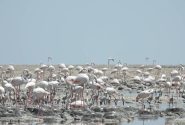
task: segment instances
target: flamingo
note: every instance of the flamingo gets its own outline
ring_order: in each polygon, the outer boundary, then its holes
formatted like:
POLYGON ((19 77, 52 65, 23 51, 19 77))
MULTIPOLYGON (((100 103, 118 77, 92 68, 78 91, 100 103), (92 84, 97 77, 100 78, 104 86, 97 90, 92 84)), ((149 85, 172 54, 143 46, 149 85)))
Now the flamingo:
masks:
POLYGON ((181 75, 185 69, 185 68, 181 63, 178 67, 178 71, 179 71, 181 75))
POLYGON ((34 71, 34 72, 36 75, 36 81, 40 81, 42 78, 41 73, 41 69, 40 68, 36 68, 34 71))
POLYGON ((113 74, 115 78, 115 75, 118 71, 117 69, 113 69, 111 72, 111 74, 113 74))
POLYGON ((115 88, 111 87, 107 87, 106 90, 107 93, 109 94, 113 94, 117 93, 117 90, 115 88))
POLYGON ((48 87, 48 82, 46 81, 38 81, 35 86, 38 87, 45 89, 49 88, 48 87))
POLYGON ((109 79, 108 76, 102 76, 98 79, 100 79, 104 82, 108 82, 109 79))
POLYGON ((8 81, 3 81, 4 87, 6 94, 8 91, 9 95, 9 102, 11 99, 12 93, 13 91, 14 99, 16 99, 15 94, 16 93, 15 88, 12 84, 7 82, 8 81))
POLYGON ((115 65, 114 68, 119 69, 117 70, 121 70, 123 66, 123 65, 119 63, 115 65))
POLYGON ((3 105, 4 104, 4 100, 3 100, 5 96, 5 91, 4 87, 0 86, 0 100, 2 100, 3 101, 3 105))
POLYGON ((48 65, 42 64, 40 67, 40 68, 43 72, 42 77, 44 80, 46 70, 48 69, 48 65))
POLYGON ((69 105, 70 108, 73 109, 77 109, 75 108, 79 109, 83 109, 82 108, 84 109, 87 108, 88 105, 83 101, 81 100, 76 100, 78 101, 71 102, 69 105), (84 105, 81 105, 82 104, 84 105))
POLYGON ((51 81, 49 82, 48 83, 48 84, 50 87, 51 88, 54 90, 58 87, 59 83, 58 81, 51 81))
POLYGON ((147 84, 152 85, 154 83, 155 79, 153 76, 148 76, 148 77, 143 79, 145 85, 149 85, 147 84))
POLYGON ((27 101, 26 105, 27 107, 28 101, 31 101, 32 93, 33 95, 33 90, 35 87, 36 83, 34 82, 28 82, 25 86, 26 92, 27 90, 27 95, 28 97, 26 103, 27 101))
POLYGON ((124 79, 124 81, 126 81, 126 77, 128 69, 128 67, 124 67, 121 69, 124 79))
MULTIPOLYGON (((84 96, 83 95, 85 87, 86 84, 89 83, 89 78, 87 74, 78 74, 75 79, 72 83, 73 84, 78 85, 83 87, 84 88, 80 91, 82 91, 81 94, 81 100, 85 100, 84 99, 84 96)), ((82 102, 83 102, 84 101, 82 101, 82 102)), ((83 106, 83 103, 82 104, 83 106)))
POLYGON ((98 78, 95 83, 97 83, 102 86, 106 85, 105 84, 105 83, 102 78, 98 78))
POLYGON ((155 69, 161 70, 162 68, 162 66, 161 65, 157 65, 156 64, 155 69))
POLYGON ((51 74, 50 75, 47 80, 48 81, 54 81, 58 80, 57 77, 58 77, 57 74, 53 73, 51 74))
POLYGON ((165 82, 163 83, 165 88, 168 89, 168 95, 170 95, 170 91, 172 86, 172 83, 170 82, 165 82))
POLYGON ((136 83, 141 83, 141 77, 138 76, 134 76, 134 78, 132 80, 136 83))
POLYGON ((164 74, 163 74, 160 79, 159 78, 156 82, 159 86, 161 90, 161 87, 165 87, 165 85, 169 85, 165 83, 167 83, 166 75, 164 74))
POLYGON ((76 69, 78 72, 82 71, 83 69, 83 67, 81 66, 77 66, 76 69))
POLYGON ((141 72, 143 72, 145 67, 145 65, 140 65, 139 68, 141 72))
POLYGON ((110 81, 110 84, 113 85, 118 86, 120 83, 118 79, 114 79, 110 81))
POLYGON ((95 70, 91 67, 87 67, 88 73, 89 81, 93 82, 97 82, 97 77, 94 73, 93 71, 95 70))
POLYGON ((36 101, 38 102, 38 106, 40 110, 41 108, 42 101, 45 101, 47 95, 48 96, 50 93, 42 88, 38 87, 36 88, 34 88, 33 91, 33 102, 36 101))
POLYGON ((150 97, 150 96, 153 92, 153 89, 147 89, 149 90, 145 90, 139 93, 136 97, 136 102, 138 102, 141 98, 142 104, 142 110, 144 107, 144 99, 150 97))
POLYGON ((21 85, 25 84, 29 81, 27 80, 22 77, 17 76, 17 77, 12 78, 11 80, 11 84, 15 87, 16 93, 16 98, 19 97, 20 97, 20 93, 21 89, 21 87, 20 89, 21 85))
POLYGON ((69 69, 65 67, 65 69, 64 67, 61 71, 64 75, 64 77, 67 77, 68 75, 69 69))
POLYGON ((101 84, 95 82, 95 83, 90 82, 89 85, 92 90, 98 90, 102 88, 103 88, 101 84))
POLYGON ((83 95, 82 91, 83 93, 83 87, 78 85, 74 86, 74 88, 72 90, 73 94, 75 94, 75 95, 74 99, 77 100, 81 99, 79 98, 83 95))
POLYGON ((102 72, 103 70, 104 75, 106 75, 106 73, 108 70, 108 68, 102 68, 102 72))
POLYGON ((74 82, 76 78, 76 76, 68 76, 65 80, 67 86, 70 91, 70 97, 73 98, 73 91, 72 91, 74 86, 75 86, 74 82))
POLYGON ((9 78, 14 76, 14 73, 15 69, 13 65, 8 65, 6 72, 8 75, 9 73, 9 78))
POLYGON ((3 66, 0 66, 0 70, 2 73, 3 69, 3 66))
POLYGON ((46 70, 50 72, 49 73, 48 79, 50 80, 51 79, 53 74, 54 74, 55 68, 53 65, 49 65, 48 69, 46 70))
POLYGON ((85 87, 85 85, 89 83, 89 78, 87 74, 85 74, 81 73, 83 74, 78 74, 74 82, 74 84, 77 84, 83 87, 84 89, 85 87))
POLYGON ((69 65, 68 68, 70 72, 69 76, 70 74, 71 76, 72 72, 73 68, 74 70, 74 66, 73 65, 69 65))
POLYGON ((174 86, 176 90, 177 97, 178 99, 179 94, 178 96, 179 92, 179 89, 181 85, 181 83, 182 77, 179 75, 177 75, 173 77, 171 81, 172 81, 172 86, 174 86))
POLYGON ((74 82, 77 76, 69 76, 65 79, 65 83, 66 82, 68 86, 74 86, 74 82))
POLYGON ((50 97, 51 103, 54 99, 56 94, 56 90, 59 85, 59 82, 57 81, 52 81, 48 82, 48 87, 49 87, 51 91, 50 93, 50 97))
POLYGON ((151 73, 152 72, 154 68, 149 68, 148 67, 147 72, 151 73))
POLYGON ((26 79, 32 79, 32 74, 28 69, 24 69, 23 72, 22 76, 26 79))
POLYGON ((110 100, 112 95, 115 99, 117 97, 113 96, 116 94, 117 96, 118 93, 116 89, 112 87, 107 87, 105 90, 106 93, 109 94, 110 100))
POLYGON ((179 73, 177 70, 176 70, 174 70, 170 73, 172 78, 180 74, 179 73))
POLYGON ((137 75, 138 74, 142 74, 142 72, 139 68, 138 70, 136 70, 137 75))
POLYGON ((63 63, 62 63, 58 65, 59 69, 67 68, 65 67, 67 66, 63 63))
POLYGON ((94 69, 94 74, 96 77, 100 77, 104 74, 102 70, 94 69))
POLYGON ((144 79, 145 78, 149 77, 150 73, 148 72, 144 72, 143 75, 144 79))
POLYGON ((53 65, 49 65, 48 70, 50 73, 55 71, 55 67, 53 65))
POLYGON ((93 99, 95 99, 97 103, 99 98, 99 93, 103 88, 101 84, 94 82, 90 82, 89 85, 89 87, 92 91, 91 100, 94 96, 95 98, 93 99))

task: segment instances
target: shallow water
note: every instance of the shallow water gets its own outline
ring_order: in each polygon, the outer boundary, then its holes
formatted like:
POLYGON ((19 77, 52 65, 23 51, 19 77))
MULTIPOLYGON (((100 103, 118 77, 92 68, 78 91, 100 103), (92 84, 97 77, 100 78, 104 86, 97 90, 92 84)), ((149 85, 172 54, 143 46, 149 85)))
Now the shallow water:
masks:
MULTIPOLYGON (((172 122, 172 120, 167 119, 163 117, 162 119, 161 117, 155 118, 139 118, 135 117, 133 121, 129 122, 122 122, 118 124, 110 124, 113 125, 173 125, 172 122)), ((136 95, 137 97, 137 93, 134 89, 131 94, 129 91, 124 91, 122 92, 124 96, 126 99, 127 103, 123 106, 122 101, 118 101, 118 106, 125 107, 131 106, 132 107, 141 107, 141 103, 136 103, 135 100, 136 95)), ((57 122, 59 123, 47 122, 28 122, 26 123, 12 123, 10 124, 13 125, 26 125, 24 124, 33 125, 60 125, 63 123, 57 122)), ((163 96, 163 103, 157 104, 152 103, 154 109, 163 110, 169 108, 169 104, 166 102, 166 98, 168 97, 163 96)), ((109 124, 99 123, 93 123, 79 122, 75 122, 67 125, 107 125, 109 124)), ((170 107, 182 107, 182 109, 185 105, 182 98, 176 99, 175 97, 176 104, 175 102, 173 106, 170 107)), ((9 125, 10 123, 8 122, 0 122, 0 124, 5 125, 9 125)), ((115 105, 113 100, 111 106, 110 105, 107 107, 114 107, 115 105)), ((146 108, 150 107, 148 103, 145 103, 146 108)), ((170 97, 172 95, 171 93, 170 97)))
MULTIPOLYGON (((111 124, 112 125, 174 125, 170 122, 173 120, 169 119, 162 118, 144 119, 145 118, 141 119, 138 118, 134 119, 134 121, 132 121, 128 123, 129 122, 124 122, 117 124, 111 124)), ((11 125, 26 125, 24 124, 31 125, 61 125, 61 123, 43 123, 31 122, 29 123, 14 123, 16 124, 12 123, 11 125)), ((110 124, 96 123, 79 122, 68 124, 71 125, 110 125, 110 124)), ((6 122, 1 122, 1 125, 10 125, 10 123, 6 122)))
MULTIPOLYGON (((137 118, 133 120, 135 121, 128 122, 124 122, 117 124, 112 124, 114 123, 110 124, 96 123, 88 123, 82 122, 72 123, 69 125, 172 125, 172 123, 171 119, 167 119, 163 118, 159 117, 161 118, 154 118, 150 119, 142 118, 143 119, 137 118)), ((44 125, 50 125, 48 124, 41 124, 44 125)), ((54 125, 59 125, 57 124, 51 124, 54 125)))
POLYGON ((141 119, 137 118, 135 120, 128 123, 121 123, 118 125, 165 125, 165 118, 150 119, 143 119, 145 118, 141 119))
MULTIPOLYGON (((162 102, 164 103, 154 104, 154 102, 151 104, 154 105, 154 108, 160 110, 164 110, 168 108, 172 108, 173 106, 173 108, 177 107, 180 108, 184 108, 185 106, 185 102, 184 104, 183 99, 178 97, 177 99, 175 92, 170 93, 169 95, 165 92, 162 93, 164 94, 163 97, 161 97, 163 101, 162 102), (169 105, 169 103, 167 101, 169 97, 173 97, 172 96, 174 97, 174 103, 173 105, 169 105)), ((128 102, 135 102, 133 103, 125 103, 125 105, 123 106, 139 107, 137 106, 141 107, 141 103, 136 103, 135 101, 135 97, 136 97, 138 93, 137 94, 136 90, 134 90, 130 93, 129 91, 125 91, 121 92, 124 96, 128 102)), ((121 101, 117 103, 119 104, 117 105, 122 106, 122 102, 121 101)), ((148 106, 149 108, 149 104, 145 102, 146 109, 148 106)), ((156 96, 155 94, 154 97, 156 96)))

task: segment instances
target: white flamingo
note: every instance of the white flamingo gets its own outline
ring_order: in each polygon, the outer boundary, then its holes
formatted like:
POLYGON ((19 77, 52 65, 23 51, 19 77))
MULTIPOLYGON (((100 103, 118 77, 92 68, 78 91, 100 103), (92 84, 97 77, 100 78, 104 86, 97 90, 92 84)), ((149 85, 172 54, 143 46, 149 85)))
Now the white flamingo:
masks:
POLYGON ((106 75, 106 73, 108 70, 108 68, 102 68, 102 72, 103 70, 104 75, 106 75))
POLYGON ((36 88, 34 88, 33 91, 33 102, 36 101, 37 101, 37 103, 39 107, 40 110, 42 102, 42 101, 46 100, 46 95, 47 97, 50 93, 42 88, 38 87, 36 88))
POLYGON ((168 95, 170 95, 170 91, 172 87, 172 83, 170 82, 164 82, 164 84, 163 82, 164 86, 168 91, 168 95))
POLYGON ((84 93, 82 93, 84 88, 81 86, 78 85, 74 86, 72 90, 74 98, 75 100, 79 100, 80 98, 83 94, 84 93), (76 96, 74 96, 74 95, 75 95, 76 96))
POLYGON ((11 80, 11 84, 15 87, 16 91, 16 98, 19 97, 20 97, 21 85, 25 84, 29 81, 27 80, 22 77, 17 76, 17 77, 12 78, 11 80))
POLYGON ((13 65, 8 65, 6 72, 8 75, 9 73, 9 77, 13 77, 14 75, 15 69, 13 65))
POLYGON ((69 73, 69 69, 66 67, 62 69, 61 70, 61 71, 65 77, 67 77, 69 73))
POLYGON ((94 69, 94 73, 93 74, 97 76, 95 77, 99 77, 103 76, 104 73, 102 73, 104 72, 98 69, 94 69))
POLYGON ((48 65, 42 64, 40 67, 40 68, 43 72, 42 77, 44 80, 46 71, 48 69, 48 65))
POLYGON ((45 89, 45 90, 48 89, 48 82, 46 81, 38 81, 35 86, 38 87, 45 89))
MULTIPOLYGON (((89 83, 89 78, 87 74, 78 74, 74 81, 71 83, 79 86, 82 86, 83 88, 80 93, 81 93, 80 98, 81 96, 81 99, 79 99, 84 101, 84 95, 83 95, 85 87, 86 84, 89 83)), ((83 105, 83 104, 82 103, 82 105, 83 105)))
POLYGON ((132 79, 135 83, 141 83, 141 79, 142 81, 141 77, 137 76, 133 76, 135 77, 132 79))
POLYGON ((105 84, 105 83, 102 78, 98 78, 96 82, 93 82, 96 83, 97 82, 99 84, 102 86, 106 85, 105 84))
POLYGON ((36 81, 39 81, 44 78, 43 77, 41 74, 41 69, 40 68, 36 68, 34 71, 34 72, 36 75, 36 81))
POLYGON ((62 63, 58 65, 59 69, 67 68, 65 67, 67 66, 63 63, 62 63))
POLYGON ((16 99, 15 93, 16 93, 15 87, 10 83, 6 82, 8 81, 2 81, 6 84, 4 84, 4 87, 6 94, 8 91, 9 95, 9 101, 11 99, 12 93, 13 91, 14 99, 16 99))
POLYGON ((149 96, 153 93, 153 89, 147 89, 149 90, 145 90, 139 93, 136 97, 136 101, 137 103, 140 99, 142 102, 142 106, 144 109, 144 99, 149 98, 147 97, 151 97, 149 96))
POLYGON ((98 79, 102 79, 103 81, 104 82, 108 82, 109 78, 108 76, 102 76, 98 79))
POLYGON ((176 70, 174 70, 170 73, 172 78, 180 74, 179 73, 177 70, 176 70))
POLYGON ((50 81, 49 83, 48 81, 48 86, 51 90, 52 92, 51 93, 55 94, 57 90, 57 88, 58 88, 60 83, 57 81, 50 81))
POLYGON ((178 89, 180 88, 181 84, 182 77, 179 75, 177 75, 173 77, 172 80, 172 86, 174 86, 176 90, 177 95, 179 93, 178 89))
POLYGON ((117 69, 113 69, 110 74, 111 74, 115 77, 117 72, 119 71, 117 69))
POLYGON ((55 67, 53 65, 49 65, 48 69, 46 70, 49 71, 49 75, 48 78, 50 82, 53 78, 53 76, 55 69, 55 67))
POLYGON ((112 95, 115 99, 116 97, 114 96, 118 94, 118 93, 116 89, 112 87, 108 87, 105 89, 105 93, 106 91, 108 95, 109 93, 110 98, 112 95))
POLYGON ((34 82, 28 82, 25 86, 25 88, 27 92, 27 97, 28 97, 26 101, 26 107, 28 105, 28 101, 32 101, 31 96, 32 98, 33 90, 35 87, 36 83, 34 82))
POLYGON ((70 72, 69 76, 70 75, 71 75, 74 68, 74 66, 73 65, 69 65, 68 68, 70 72))
POLYGON ((73 102, 72 101, 69 105, 69 108, 74 109, 81 109, 84 108, 82 109, 87 108, 88 105, 83 101, 82 100, 78 100, 73 102), (83 105, 82 106, 82 104, 83 104, 83 105))
POLYGON ((82 71, 83 69, 83 67, 81 66, 77 66, 76 69, 78 72, 82 71))
POLYGON ((126 76, 128 71, 128 67, 124 67, 121 69, 124 79, 125 82, 126 80, 126 76))
POLYGON ((110 83, 112 85, 118 86, 120 84, 119 80, 115 78, 116 79, 111 80, 110 83))
MULTIPOLYGON (((2 101, 5 96, 5 90, 1 85, 0 88, 0 101, 1 99, 2 101)), ((4 100, 3 102, 4 105, 4 100)))

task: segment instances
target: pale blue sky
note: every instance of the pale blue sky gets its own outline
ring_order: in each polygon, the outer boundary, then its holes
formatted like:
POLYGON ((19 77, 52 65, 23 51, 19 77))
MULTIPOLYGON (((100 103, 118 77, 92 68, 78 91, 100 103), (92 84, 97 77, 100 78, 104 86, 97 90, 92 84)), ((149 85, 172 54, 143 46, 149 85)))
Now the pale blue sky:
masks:
POLYGON ((112 57, 123 62, 134 64, 138 64, 145 63, 145 57, 150 57, 149 61, 151 64, 153 59, 156 59, 159 64, 176 64, 185 63, 185 0, 0 0, 0 51, 1 55, 0 64, 38 64, 41 62, 47 63, 47 57, 50 55, 53 59, 52 63, 81 64, 93 62, 97 64, 103 64, 107 63, 107 58, 112 57))

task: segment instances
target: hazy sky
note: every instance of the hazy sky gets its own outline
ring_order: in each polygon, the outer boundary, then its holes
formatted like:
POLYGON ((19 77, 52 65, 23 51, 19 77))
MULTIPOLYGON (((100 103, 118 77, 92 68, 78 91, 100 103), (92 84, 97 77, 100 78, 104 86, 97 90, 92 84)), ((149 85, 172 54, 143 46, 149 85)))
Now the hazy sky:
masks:
POLYGON ((111 57, 124 62, 136 64, 146 63, 145 57, 149 57, 148 63, 152 63, 152 60, 156 59, 159 64, 176 64, 185 63, 185 0, 0 0, 0 53, 1 55, 0 64, 32 64, 47 63, 47 57, 50 56, 53 58, 52 63, 81 64, 93 62, 97 64, 103 64, 107 63, 107 58, 111 57))

